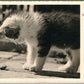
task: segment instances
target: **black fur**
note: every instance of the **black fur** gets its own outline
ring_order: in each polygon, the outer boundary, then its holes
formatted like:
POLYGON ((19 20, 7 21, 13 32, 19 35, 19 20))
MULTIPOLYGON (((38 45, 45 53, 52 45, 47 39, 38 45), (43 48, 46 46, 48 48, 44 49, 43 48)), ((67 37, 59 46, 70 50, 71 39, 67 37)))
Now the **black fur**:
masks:
POLYGON ((52 13, 47 13, 43 14, 43 17, 45 21, 44 25, 41 26, 43 26, 41 30, 38 32, 38 36, 37 37, 39 42, 38 47, 40 47, 40 50, 38 52, 40 57, 41 56, 46 56, 48 53, 51 46, 54 45, 60 48, 64 48, 79 49, 80 47, 80 15, 72 14, 73 13, 61 12, 54 12, 52 13))
POLYGON ((5 30, 5 35, 10 38, 15 39, 17 39, 19 36, 20 32, 20 28, 19 27, 15 29, 16 28, 12 28, 6 27, 5 30))
MULTIPOLYGON (((39 54, 38 56, 42 57, 47 55, 49 51, 51 46, 54 45, 60 48, 64 48, 79 49, 80 47, 80 15, 78 14, 63 12, 53 12, 49 13, 39 13, 41 14, 44 21, 43 22, 45 23, 41 24, 41 28, 42 27, 40 31, 39 30, 37 35, 38 43, 38 54, 39 54)), ((8 29, 10 28, 6 28, 6 33, 5 35, 10 38, 17 39, 19 36, 20 32, 20 28, 19 27, 15 29, 14 28, 8 29)), ((30 16, 32 17, 31 14, 30 16)))

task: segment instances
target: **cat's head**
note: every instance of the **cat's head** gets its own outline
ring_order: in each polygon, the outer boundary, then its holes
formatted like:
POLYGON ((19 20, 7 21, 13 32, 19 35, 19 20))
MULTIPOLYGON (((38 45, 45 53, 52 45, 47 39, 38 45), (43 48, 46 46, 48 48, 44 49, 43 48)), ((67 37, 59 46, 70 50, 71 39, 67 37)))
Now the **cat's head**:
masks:
POLYGON ((19 37, 20 31, 20 25, 18 23, 18 18, 15 16, 9 16, 11 17, 7 17, 3 22, 0 28, 0 38, 3 38, 5 36, 9 38, 16 39, 19 37))

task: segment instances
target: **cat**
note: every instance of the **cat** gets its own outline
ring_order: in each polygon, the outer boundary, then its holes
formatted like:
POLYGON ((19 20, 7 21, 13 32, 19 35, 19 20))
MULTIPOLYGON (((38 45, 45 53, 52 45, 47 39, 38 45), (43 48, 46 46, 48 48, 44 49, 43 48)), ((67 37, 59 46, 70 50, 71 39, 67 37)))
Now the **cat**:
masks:
POLYGON ((47 55, 52 45, 56 46, 56 47, 69 50, 71 52, 72 60, 68 60, 68 61, 64 66, 59 68, 59 70, 65 69, 67 73, 76 73, 80 64, 80 16, 79 14, 75 14, 61 11, 57 12, 53 12, 55 11, 48 13, 30 12, 16 12, 8 16, 3 22, 0 28, 0 33, 1 33, 7 37, 13 39, 17 39, 19 43, 19 40, 24 39, 25 43, 26 41, 27 49, 27 60, 25 64, 23 66, 24 69, 27 69, 31 71, 41 71, 45 62, 47 55))

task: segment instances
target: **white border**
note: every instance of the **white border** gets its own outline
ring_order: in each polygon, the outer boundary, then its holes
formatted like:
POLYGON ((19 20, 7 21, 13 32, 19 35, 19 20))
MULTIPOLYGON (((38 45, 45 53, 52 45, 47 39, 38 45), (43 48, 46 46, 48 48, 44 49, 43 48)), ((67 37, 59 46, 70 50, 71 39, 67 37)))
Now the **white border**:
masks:
POLYGON ((22 4, 20 5, 25 5, 29 4, 30 5, 31 4, 40 5, 44 4, 45 5, 53 4, 51 5, 80 5, 80 12, 81 10, 80 17, 81 17, 80 20, 81 24, 80 22, 81 26, 80 24, 81 36, 81 44, 80 53, 81 59, 80 58, 81 62, 80 66, 81 64, 80 69, 80 75, 81 75, 80 79, 66 78, 56 78, 52 79, 52 77, 50 78, 44 78, 46 79, 42 78, 23 78, 25 79, 21 78, 10 78, 0 79, 0 83, 83 83, 84 81, 84 67, 83 69, 84 65, 84 55, 83 57, 84 53, 84 49, 83 51, 84 47, 84 39, 83 41, 84 37, 84 27, 83 29, 84 23, 84 16, 81 15, 84 14, 84 1, 0 1, 0 5, 10 5, 8 4, 12 5, 17 4, 18 5, 22 4))

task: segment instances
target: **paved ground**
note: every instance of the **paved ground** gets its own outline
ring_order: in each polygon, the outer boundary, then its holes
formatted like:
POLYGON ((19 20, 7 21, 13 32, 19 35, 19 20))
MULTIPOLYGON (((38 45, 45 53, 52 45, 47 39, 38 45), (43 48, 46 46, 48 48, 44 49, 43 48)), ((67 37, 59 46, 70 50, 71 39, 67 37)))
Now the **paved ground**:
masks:
POLYGON ((78 73, 74 74, 68 74, 64 72, 56 72, 56 68, 59 66, 62 66, 60 65, 55 63, 55 62, 54 58, 48 58, 42 72, 34 73, 36 72, 30 72, 26 70, 24 70, 23 71, 22 66, 25 62, 26 55, 25 54, 21 54, 10 52, 2 52, 1 50, 0 55, 0 78, 46 78, 50 77, 55 78, 79 78, 80 77, 79 70, 78 73))

